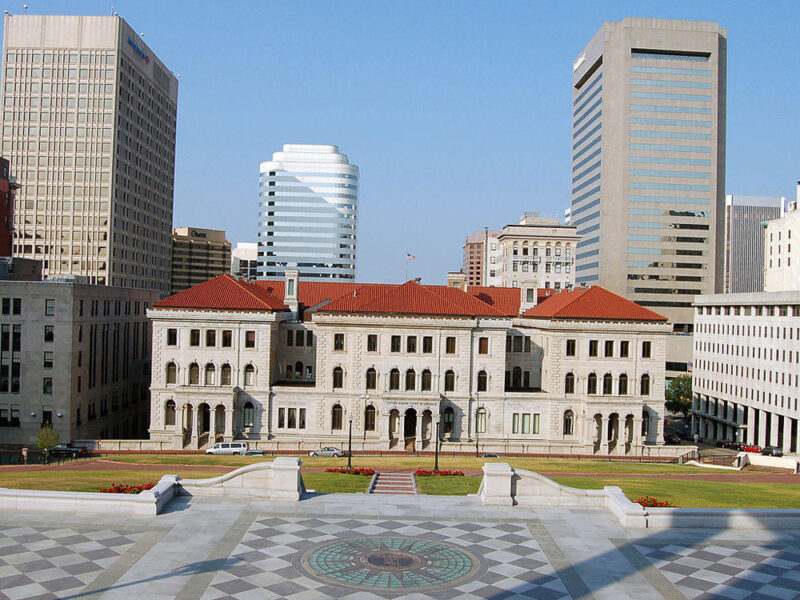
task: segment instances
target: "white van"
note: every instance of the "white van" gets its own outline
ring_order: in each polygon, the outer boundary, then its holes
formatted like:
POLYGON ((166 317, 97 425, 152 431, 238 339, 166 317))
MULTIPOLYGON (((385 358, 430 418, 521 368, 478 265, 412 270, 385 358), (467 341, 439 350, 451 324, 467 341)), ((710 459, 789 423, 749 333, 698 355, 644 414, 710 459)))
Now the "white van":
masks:
POLYGON ((213 447, 206 449, 206 454, 221 455, 244 455, 248 448, 248 444, 245 442, 227 442, 223 443, 216 443, 213 447))

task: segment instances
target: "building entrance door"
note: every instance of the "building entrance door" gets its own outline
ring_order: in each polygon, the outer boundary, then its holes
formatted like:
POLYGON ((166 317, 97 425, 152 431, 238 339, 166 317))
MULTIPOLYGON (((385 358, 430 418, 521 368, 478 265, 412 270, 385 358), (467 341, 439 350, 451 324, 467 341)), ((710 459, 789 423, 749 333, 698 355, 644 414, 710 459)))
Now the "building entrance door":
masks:
POLYGON ((408 409, 405 414, 404 425, 405 451, 415 451, 415 446, 417 431, 416 432, 417 418, 417 413, 415 409, 408 409))

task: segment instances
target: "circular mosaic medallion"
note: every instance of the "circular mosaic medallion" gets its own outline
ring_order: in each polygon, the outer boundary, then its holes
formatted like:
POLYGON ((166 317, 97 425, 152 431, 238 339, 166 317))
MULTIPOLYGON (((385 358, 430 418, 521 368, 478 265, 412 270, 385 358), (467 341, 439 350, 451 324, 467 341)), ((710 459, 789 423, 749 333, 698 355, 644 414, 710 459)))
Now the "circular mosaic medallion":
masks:
POLYGON ((479 559, 467 551, 445 543, 405 537, 364 537, 331 541, 312 546, 298 557, 299 566, 311 576, 328 583, 360 588, 406 591, 456 585, 478 576, 482 566, 479 559))

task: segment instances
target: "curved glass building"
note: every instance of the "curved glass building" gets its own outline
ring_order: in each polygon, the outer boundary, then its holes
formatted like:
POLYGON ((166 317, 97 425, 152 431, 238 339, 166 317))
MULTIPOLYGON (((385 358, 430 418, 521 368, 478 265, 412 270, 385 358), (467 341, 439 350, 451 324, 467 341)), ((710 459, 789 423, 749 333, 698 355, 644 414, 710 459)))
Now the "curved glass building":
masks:
POLYGON ((331 279, 354 280, 356 271, 356 239, 359 171, 357 166, 350 164, 346 155, 339 153, 337 146, 324 145, 285 144, 282 151, 274 153, 271 161, 260 163, 258 242, 258 272, 261 279, 283 278, 285 269, 297 269, 302 279, 331 279))

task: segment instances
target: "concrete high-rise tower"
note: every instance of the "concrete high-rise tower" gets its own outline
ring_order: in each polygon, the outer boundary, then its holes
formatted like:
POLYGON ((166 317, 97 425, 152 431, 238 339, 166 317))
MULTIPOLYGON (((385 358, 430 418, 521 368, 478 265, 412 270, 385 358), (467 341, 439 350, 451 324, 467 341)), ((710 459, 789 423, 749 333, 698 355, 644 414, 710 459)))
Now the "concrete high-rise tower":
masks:
POLYGON ((12 172, 21 186, 17 194, 13 255, 43 260, 44 275, 74 274, 87 276, 92 283, 169 292, 178 80, 122 18, 115 16, 76 16, 6 15, 4 24, 2 93, 2 154, 10 160, 12 172))
POLYGON ((273 160, 260 164, 258 254, 260 279, 283 278, 285 269, 298 269, 301 278, 354 280, 356 269, 356 239, 359 171, 357 166, 350 164, 346 155, 339 153, 337 146, 323 145, 285 144, 282 151, 273 154, 273 160))
MULTIPOLYGON (((717 23, 635 18, 626 18, 619 22, 606 22, 579 54, 573 66, 573 133, 571 221, 581 238, 576 256, 576 284, 597 284, 669 317, 676 333, 690 333, 693 326, 693 296, 722 290, 724 260, 726 72, 727 33, 717 23)), ((674 338, 668 348, 669 375, 684 369, 691 356, 691 337, 687 336, 679 350, 674 338)))

